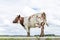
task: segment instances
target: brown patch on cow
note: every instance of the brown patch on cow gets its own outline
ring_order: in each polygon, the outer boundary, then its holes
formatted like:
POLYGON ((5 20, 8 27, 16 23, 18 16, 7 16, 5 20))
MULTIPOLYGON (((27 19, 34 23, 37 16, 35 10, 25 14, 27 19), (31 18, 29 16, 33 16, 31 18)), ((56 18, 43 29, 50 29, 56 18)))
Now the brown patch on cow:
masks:
POLYGON ((18 21, 20 17, 20 15, 18 16, 14 19, 13 23, 18 23, 18 21))
POLYGON ((28 19, 30 22, 30 20, 34 15, 34 13, 31 17, 30 15, 28 19))

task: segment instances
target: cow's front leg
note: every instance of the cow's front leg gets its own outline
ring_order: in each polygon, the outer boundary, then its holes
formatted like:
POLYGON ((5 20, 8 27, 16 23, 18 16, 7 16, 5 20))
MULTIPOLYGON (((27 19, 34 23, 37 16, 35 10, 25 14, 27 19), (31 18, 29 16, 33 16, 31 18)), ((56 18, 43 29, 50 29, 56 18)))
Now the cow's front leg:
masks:
POLYGON ((28 36, 30 36, 30 27, 28 27, 27 37, 28 36))

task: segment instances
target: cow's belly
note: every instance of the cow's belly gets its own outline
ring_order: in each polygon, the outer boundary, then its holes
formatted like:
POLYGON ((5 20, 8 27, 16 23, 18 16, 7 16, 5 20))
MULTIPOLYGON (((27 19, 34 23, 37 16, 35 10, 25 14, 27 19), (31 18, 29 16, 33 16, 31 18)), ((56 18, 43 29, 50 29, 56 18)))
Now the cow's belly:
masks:
POLYGON ((34 28, 35 27, 37 27, 35 25, 37 22, 35 18, 31 18, 30 23, 29 21, 30 27, 34 28))

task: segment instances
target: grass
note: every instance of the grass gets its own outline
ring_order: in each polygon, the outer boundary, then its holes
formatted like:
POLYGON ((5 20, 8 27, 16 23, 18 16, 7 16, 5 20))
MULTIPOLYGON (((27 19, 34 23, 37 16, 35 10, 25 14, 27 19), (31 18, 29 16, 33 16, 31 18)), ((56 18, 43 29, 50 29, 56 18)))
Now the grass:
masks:
POLYGON ((0 40, 60 40, 60 38, 56 38, 50 37, 41 37, 35 36, 37 37, 0 37, 0 40))
POLYGON ((11 36, 5 35, 6 36, 2 35, 0 36, 0 40, 60 40, 60 36, 56 37, 58 36, 52 35, 54 36, 48 35, 43 36, 45 37, 39 37, 39 35, 35 35, 34 37, 30 36, 32 37, 28 37, 24 36, 26 37, 20 36, 13 36, 9 35, 11 36))
POLYGON ((47 38, 44 40, 52 40, 52 38, 47 38))
POLYGON ((30 38, 26 37, 28 38, 0 38, 0 40, 37 40, 34 38, 30 38))

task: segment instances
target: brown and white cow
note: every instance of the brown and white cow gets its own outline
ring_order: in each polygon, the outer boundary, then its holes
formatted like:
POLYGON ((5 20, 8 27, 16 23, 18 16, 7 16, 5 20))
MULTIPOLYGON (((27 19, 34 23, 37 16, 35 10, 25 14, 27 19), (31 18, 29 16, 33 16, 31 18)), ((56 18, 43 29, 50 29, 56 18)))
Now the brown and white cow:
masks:
POLYGON ((30 28, 34 28, 37 27, 41 28, 41 32, 40 36, 44 36, 44 25, 47 24, 46 16, 45 12, 41 13, 37 13, 32 15, 28 17, 22 17, 19 15, 14 19, 13 23, 20 23, 26 30, 28 35, 26 36, 30 36, 30 28))

